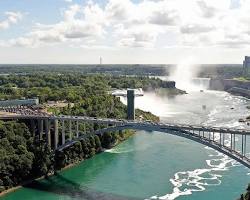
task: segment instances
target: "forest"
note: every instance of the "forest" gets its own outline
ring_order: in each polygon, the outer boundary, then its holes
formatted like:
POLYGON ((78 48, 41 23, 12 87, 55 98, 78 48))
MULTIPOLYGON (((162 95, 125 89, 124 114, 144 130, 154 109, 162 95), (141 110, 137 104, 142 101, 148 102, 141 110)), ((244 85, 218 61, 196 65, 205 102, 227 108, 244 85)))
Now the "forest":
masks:
POLYGON ((82 100, 92 96, 96 96, 94 99, 102 98, 102 96, 107 97, 109 91, 113 88, 125 89, 128 88, 143 88, 143 90, 147 90, 159 88, 175 88, 175 83, 171 81, 163 81, 159 78, 141 77, 116 76, 95 74, 95 75, 74 74, 70 73, 61 74, 53 73, 34 73, 36 74, 22 75, 16 75, 0 76, 0 99, 8 99, 29 98, 38 97, 42 103, 48 101, 48 100, 52 101, 66 100, 70 102, 78 102, 82 100))
MULTIPOLYGON (((124 75, 141 76, 169 76, 174 70, 177 66, 177 64, 129 64, 121 64, 83 65, 79 64, 71 65, 73 64, 63 65, 50 64, 36 65, 32 64, 28 65, 0 64, 0 74, 20 74, 24 75, 36 73, 66 73, 89 74, 106 74, 116 76, 124 75)), ((201 77, 218 78, 216 77, 228 78, 239 77, 243 75, 243 71, 242 64, 198 64, 194 67, 199 70, 197 70, 197 76, 201 77)))
MULTIPOLYGON (((96 117, 119 118, 126 118, 126 106, 122 104, 118 97, 115 97, 109 94, 110 89, 116 87, 122 88, 133 87, 151 88, 166 87, 173 87, 172 83, 165 82, 155 78, 151 79, 147 77, 142 78, 134 77, 115 77, 103 75, 53 74, 46 73, 41 74, 17 75, 0 76, 0 99, 14 99, 39 97, 40 101, 42 105, 50 100, 57 101, 61 100, 74 104, 71 106, 50 108, 50 111, 57 115, 64 114, 96 117)), ((21 184, 25 184, 26 182, 42 176, 46 176, 71 164, 80 162, 91 157, 107 148, 111 148, 131 136, 134 132, 130 130, 119 132, 109 132, 98 136, 91 134, 91 130, 98 129, 99 125, 95 124, 89 125, 86 128, 88 132, 85 137, 68 148, 59 152, 55 152, 42 140, 37 140, 37 136, 32 135, 27 121, 0 121, 0 192, 21 184)), ((150 113, 136 109, 136 118, 142 118, 146 120, 159 121, 158 117, 150 113)))
POLYGON ((24 184, 41 176, 51 174, 70 164, 82 161, 91 157, 107 148, 111 148, 115 145, 131 136, 133 132, 128 130, 121 133, 105 133, 99 136, 91 134, 85 135, 87 136, 63 151, 57 151, 55 152, 46 145, 45 141, 36 140, 36 137, 32 136, 26 124, 22 122, 12 121, 6 122, 0 121, 0 192, 2 192, 17 185, 24 184))

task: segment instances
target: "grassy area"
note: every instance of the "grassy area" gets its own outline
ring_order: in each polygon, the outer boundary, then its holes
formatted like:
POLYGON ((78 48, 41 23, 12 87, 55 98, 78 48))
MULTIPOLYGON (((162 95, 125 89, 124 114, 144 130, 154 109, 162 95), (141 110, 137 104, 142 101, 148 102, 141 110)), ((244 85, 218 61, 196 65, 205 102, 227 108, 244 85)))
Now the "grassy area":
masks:
POLYGON ((176 88, 158 88, 154 90, 156 91, 155 92, 160 95, 163 96, 173 96, 182 94, 186 94, 186 91, 181 90, 176 88))
POLYGON ((232 78, 235 80, 247 82, 250 81, 250 79, 245 77, 240 76, 242 77, 238 77, 232 78))

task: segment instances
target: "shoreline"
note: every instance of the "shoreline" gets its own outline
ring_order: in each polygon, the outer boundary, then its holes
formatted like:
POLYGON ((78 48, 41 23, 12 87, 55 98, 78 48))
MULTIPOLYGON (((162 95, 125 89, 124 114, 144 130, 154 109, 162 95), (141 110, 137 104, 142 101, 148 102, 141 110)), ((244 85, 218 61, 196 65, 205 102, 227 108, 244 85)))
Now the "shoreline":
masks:
MULTIPOLYGON (((88 159, 83 159, 83 160, 72 163, 64 167, 59 170, 57 170, 48 174, 49 175, 44 175, 40 177, 30 180, 24 182, 19 185, 8 189, 1 192, 0 194, 0 198, 13 192, 14 192, 19 189, 24 187, 25 185, 30 184, 35 181, 40 181, 38 180, 47 179, 45 178, 50 177, 56 174, 76 166, 82 162, 83 162, 88 159)), ((118 141, 109 149, 112 149, 129 138, 135 134, 135 131, 133 131, 133 133, 128 135, 129 136, 125 139, 120 141, 118 141)), ((106 152, 104 151, 108 149, 104 149, 100 152, 94 155, 93 158, 96 155, 106 152)))
MULTIPOLYGON (((48 174, 49 175, 44 175, 40 177, 36 178, 35 179, 26 181, 19 185, 8 189, 1 192, 0 194, 0 198, 12 192, 14 192, 19 189, 24 187, 26 185, 30 184, 35 181, 40 181, 38 180, 47 179, 45 178, 50 177, 56 174, 56 173, 64 171, 73 167, 85 161, 85 159, 79 162, 73 163, 72 163, 66 166, 61 169, 48 174)), ((100 153, 102 153, 101 151, 100 153)))

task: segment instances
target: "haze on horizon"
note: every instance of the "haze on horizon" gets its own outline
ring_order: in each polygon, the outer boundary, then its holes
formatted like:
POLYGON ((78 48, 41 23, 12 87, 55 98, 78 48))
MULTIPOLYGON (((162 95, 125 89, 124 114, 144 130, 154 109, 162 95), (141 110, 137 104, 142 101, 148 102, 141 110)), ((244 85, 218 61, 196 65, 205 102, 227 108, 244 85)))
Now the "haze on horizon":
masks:
POLYGON ((99 57, 103 57, 103 63, 114 64, 131 64, 135 63, 142 64, 161 64, 178 63, 191 56, 195 63, 207 63, 211 64, 228 63, 241 64, 244 56, 250 54, 250 0, 137 0, 45 0, 41 1, 35 0, 0 0, 0 63, 7 64, 35 63, 78 64, 94 64, 99 63, 99 57))

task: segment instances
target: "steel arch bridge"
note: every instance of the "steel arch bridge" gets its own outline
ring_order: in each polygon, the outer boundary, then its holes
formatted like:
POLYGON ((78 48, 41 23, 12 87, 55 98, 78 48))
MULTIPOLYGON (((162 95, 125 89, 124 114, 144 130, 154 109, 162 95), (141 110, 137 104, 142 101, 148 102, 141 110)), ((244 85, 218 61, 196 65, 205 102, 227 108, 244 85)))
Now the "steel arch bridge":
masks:
POLYGON ((157 131, 185 138, 207 146, 228 156, 249 168, 250 168, 250 160, 249 156, 250 150, 249 140, 250 130, 212 127, 208 126, 201 126, 181 124, 163 123, 158 123, 147 121, 126 120, 118 119, 108 119, 78 116, 52 116, 30 115, 17 115, 19 114, 12 115, 9 114, 5 115, 0 115, 0 119, 5 120, 29 120, 32 133, 40 139, 45 139, 48 145, 52 147, 54 150, 61 151, 86 137, 87 134, 101 134, 112 131, 121 131, 128 129, 151 131, 157 131), (97 130, 93 130, 86 131, 86 127, 89 124, 98 124, 104 127, 97 130))

